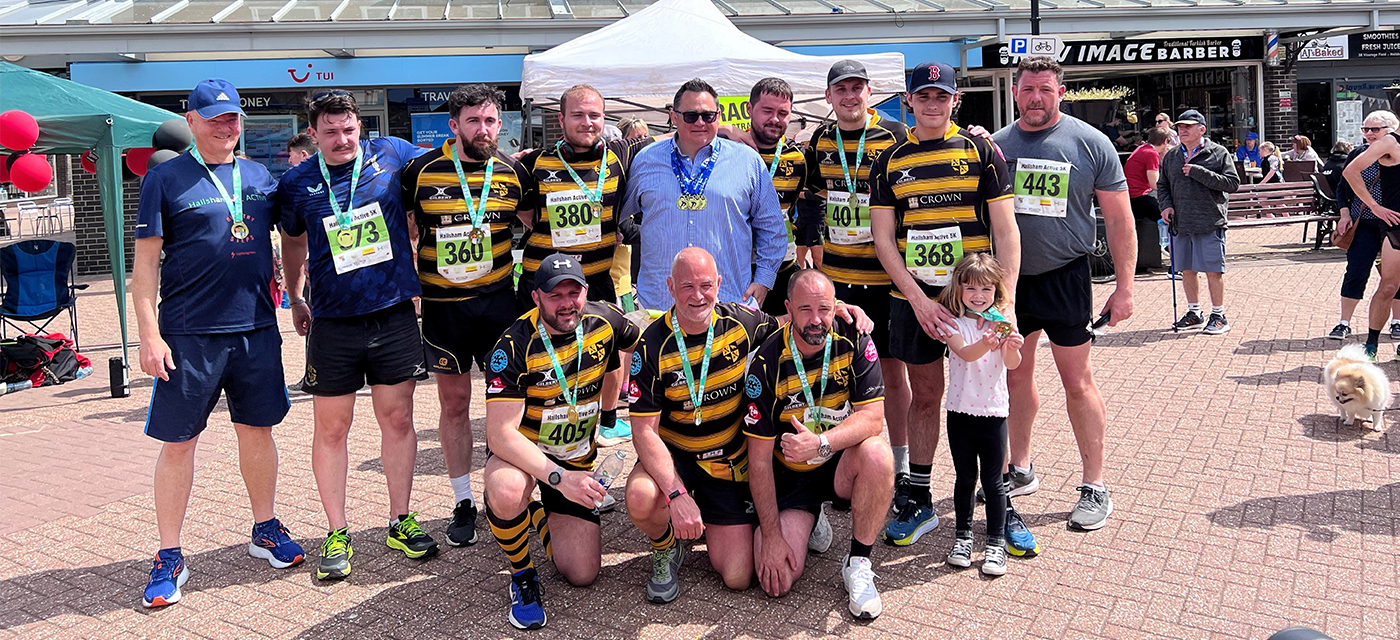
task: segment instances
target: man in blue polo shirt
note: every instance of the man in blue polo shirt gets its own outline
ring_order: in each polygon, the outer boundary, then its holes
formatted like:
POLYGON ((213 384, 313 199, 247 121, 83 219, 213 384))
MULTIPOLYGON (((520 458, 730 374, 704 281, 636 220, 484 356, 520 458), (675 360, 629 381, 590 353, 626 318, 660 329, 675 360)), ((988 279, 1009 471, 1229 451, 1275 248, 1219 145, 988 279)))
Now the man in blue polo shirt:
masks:
POLYGON ((272 277, 271 235, 278 218, 271 199, 276 183, 262 164, 234 158, 243 114, 237 92, 230 83, 218 79, 202 81, 189 96, 187 118, 196 148, 152 169, 142 181, 136 228, 136 253, 131 286, 140 339, 141 370, 155 378, 145 434, 164 442, 155 470, 155 510, 161 545, 142 599, 146 608, 177 603, 190 572, 181 553, 180 533, 193 482, 195 446, 222 391, 225 395, 239 444, 241 470, 251 501, 255 523, 248 552, 280 569, 302 562, 303 552, 273 514, 278 458, 270 427, 280 423, 290 407, 284 386, 280 338, 269 288, 272 277))
POLYGON ((347 436, 353 419, 357 391, 368 383, 382 436, 381 459, 389 493, 390 519, 386 545, 414 559, 434 556, 439 546, 419 525, 409 507, 417 445, 412 403, 416 382, 427 378, 421 335, 412 299, 421 294, 399 182, 403 166, 425 151, 399 138, 385 137, 361 142, 358 105, 346 91, 331 91, 318 96, 309 107, 310 132, 320 152, 285 173, 277 187, 276 202, 282 215, 284 265, 295 329, 308 337, 303 391, 313 396, 314 416, 312 468, 330 529, 321 549, 322 558, 315 574, 320 579, 340 579, 349 575, 352 554, 345 507, 348 464, 347 436), (315 294, 315 308, 302 298, 305 263, 315 294))

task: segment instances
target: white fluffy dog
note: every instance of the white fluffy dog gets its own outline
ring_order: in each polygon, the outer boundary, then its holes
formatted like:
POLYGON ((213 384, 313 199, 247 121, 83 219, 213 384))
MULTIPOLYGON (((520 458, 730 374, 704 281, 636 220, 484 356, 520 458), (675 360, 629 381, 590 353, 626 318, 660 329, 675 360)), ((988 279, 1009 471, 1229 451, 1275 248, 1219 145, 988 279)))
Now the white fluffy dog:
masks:
POLYGON ((1383 412, 1390 405, 1391 395, 1389 381, 1384 371, 1370 361, 1362 344, 1351 344, 1342 348, 1326 367, 1323 373, 1323 383, 1332 402, 1338 409, 1341 421, 1352 426, 1357 418, 1370 421, 1372 430, 1383 431, 1383 412))

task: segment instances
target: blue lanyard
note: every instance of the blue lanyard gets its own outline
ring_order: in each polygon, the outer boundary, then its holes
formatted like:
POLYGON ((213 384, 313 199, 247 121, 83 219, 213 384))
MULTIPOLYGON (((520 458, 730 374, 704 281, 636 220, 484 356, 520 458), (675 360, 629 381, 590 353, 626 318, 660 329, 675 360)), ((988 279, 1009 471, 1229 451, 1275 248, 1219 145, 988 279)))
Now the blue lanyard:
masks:
POLYGON ((707 183, 712 173, 719 151, 719 146, 713 146, 710 155, 697 171, 693 177, 687 173, 683 165, 678 144, 673 149, 671 160, 673 172, 676 176, 683 195, 699 195, 703 194, 707 183))

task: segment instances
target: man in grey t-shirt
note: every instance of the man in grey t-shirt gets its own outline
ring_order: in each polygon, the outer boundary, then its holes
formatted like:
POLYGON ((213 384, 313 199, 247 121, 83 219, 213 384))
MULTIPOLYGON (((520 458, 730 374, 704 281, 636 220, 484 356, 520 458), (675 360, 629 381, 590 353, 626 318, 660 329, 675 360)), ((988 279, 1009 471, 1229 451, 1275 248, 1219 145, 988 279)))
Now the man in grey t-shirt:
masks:
POLYGON ((1018 66, 1014 94, 1021 118, 993 135, 1014 178, 1014 209, 1021 234, 1021 273, 1015 296, 1016 324, 1026 337, 1021 366, 1008 372, 1010 453, 1007 478, 1009 497, 1032 494, 1040 486, 1030 462, 1030 435, 1040 400, 1034 380, 1037 333, 1044 330, 1052 345, 1052 353, 1066 393, 1068 414, 1079 447, 1083 469, 1080 499, 1069 520, 1070 527, 1089 530, 1102 528, 1113 507, 1103 479, 1103 457, 1107 410, 1093 376, 1089 358, 1092 295, 1088 257, 1095 241, 1094 197, 1101 205, 1116 274, 1117 287, 1104 306, 1111 326, 1128 318, 1133 312, 1132 288, 1136 256, 1136 239, 1125 177, 1111 142, 1095 128, 1058 110, 1065 89, 1061 67, 1051 57, 1024 57, 1018 66))

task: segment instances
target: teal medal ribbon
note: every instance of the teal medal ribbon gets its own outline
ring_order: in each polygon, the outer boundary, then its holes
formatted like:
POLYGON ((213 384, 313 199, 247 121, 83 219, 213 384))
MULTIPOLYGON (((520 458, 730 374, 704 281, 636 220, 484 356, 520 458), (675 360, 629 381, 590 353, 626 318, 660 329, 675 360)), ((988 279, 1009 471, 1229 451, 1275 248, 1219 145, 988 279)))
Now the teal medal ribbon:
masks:
POLYGON ((856 172, 854 177, 850 171, 839 125, 835 127, 835 134, 843 175, 846 182, 847 190, 850 194, 850 206, 854 209, 857 205, 857 185, 856 181, 861 160, 864 156, 864 150, 868 128, 868 123, 867 128, 863 127, 856 152, 856 172))
POLYGON ((557 356, 548 333, 541 320, 539 328, 539 335, 547 353, 556 376, 562 396, 569 407, 567 416, 570 424, 577 426, 579 422, 579 417, 577 409, 577 385, 581 373, 580 369, 583 349, 583 332, 582 321, 575 328, 575 332, 577 352, 576 359, 576 376, 573 387, 570 387, 561 363, 557 356))
POLYGON ((607 175, 607 164, 608 151, 605 145, 597 172, 596 188, 590 190, 586 184, 579 176, 570 164, 565 159, 562 152, 564 141, 560 140, 557 144, 555 152, 560 161, 566 168, 569 174, 576 184, 584 194, 595 217, 601 218, 602 203, 604 187, 607 175))
POLYGON ((451 149, 451 160, 457 175, 472 227, 469 237, 474 244, 480 244, 485 237, 485 232, 482 228, 493 178, 494 156, 487 160, 485 170, 485 175, 480 196, 479 202, 475 202, 470 192, 467 181, 458 157, 456 145, 449 145, 451 149))
POLYGON ((778 165, 779 166, 785 140, 785 137, 780 137, 769 167, 770 180, 775 176, 778 165))
POLYGON ((715 317, 713 310, 707 330, 705 344, 702 355, 700 379, 697 386, 685 342, 685 336, 681 328, 675 310, 671 315, 671 321, 677 347, 683 361, 682 370, 694 411, 694 425, 699 426, 702 421, 701 405, 703 398, 711 357, 714 334, 715 317))
POLYGON ((237 240, 243 240, 249 237, 250 231, 244 220, 243 211, 244 207, 241 174, 241 169, 237 164, 237 158, 233 160, 232 176, 233 192, 239 194, 237 198, 232 197, 222 183, 208 166, 197 149, 190 153, 196 160, 209 174, 211 180, 216 187, 229 210, 232 221, 230 231, 232 236, 237 240))
MULTIPOLYGON (((803 361, 803 355, 799 350, 794 335, 796 333, 795 328, 790 325, 788 332, 789 348, 805 400, 813 416, 819 415, 821 409, 809 383, 803 361)), ((826 384, 828 379, 832 339, 831 334, 828 330, 823 349, 823 357, 820 377, 819 390, 824 394, 826 384)), ((803 424, 811 431, 816 434, 815 421, 808 421, 804 415, 803 424)))
POLYGON ((347 207, 342 210, 333 192, 333 186, 329 172, 322 153, 317 154, 318 163, 325 182, 330 206, 335 216, 339 230, 337 241, 342 249, 348 249, 355 244, 355 234, 350 230, 353 222, 354 197, 360 177, 363 164, 363 149, 357 146, 355 159, 349 187, 347 207))

